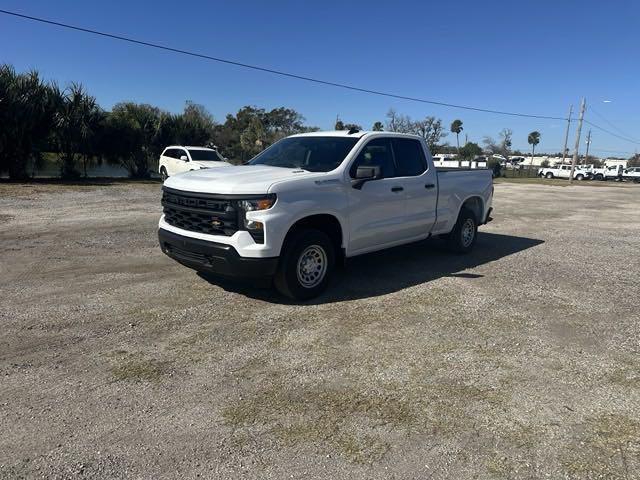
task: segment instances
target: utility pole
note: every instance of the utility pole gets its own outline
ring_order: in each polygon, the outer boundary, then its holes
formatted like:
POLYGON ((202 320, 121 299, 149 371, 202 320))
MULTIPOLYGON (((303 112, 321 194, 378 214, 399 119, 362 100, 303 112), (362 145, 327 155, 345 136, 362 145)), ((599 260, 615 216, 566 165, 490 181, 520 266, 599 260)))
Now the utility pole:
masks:
POLYGON ((581 107, 579 117, 577 130, 576 134, 575 149, 572 160, 572 164, 570 172, 569 182, 572 183, 576 164, 578 159, 580 140, 581 131, 586 104, 585 98, 583 98, 581 102, 581 107))
POLYGON ((588 160, 589 146, 590 148, 591 138, 591 129, 589 129, 586 141, 586 151, 585 155, 584 164, 587 164, 588 160))
POLYGON ((573 105, 571 104, 570 106, 568 118, 567 119, 567 123, 565 135, 564 147, 562 155, 562 165, 563 163, 564 165, 566 156, 567 150, 568 139, 570 127, 572 113, 573 105))

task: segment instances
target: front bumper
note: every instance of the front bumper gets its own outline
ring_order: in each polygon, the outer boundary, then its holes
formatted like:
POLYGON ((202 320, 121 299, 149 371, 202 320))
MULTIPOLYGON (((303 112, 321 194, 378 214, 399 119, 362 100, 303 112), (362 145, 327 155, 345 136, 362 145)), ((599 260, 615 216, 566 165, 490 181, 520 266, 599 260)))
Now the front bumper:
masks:
POLYGON ((255 278, 273 276, 276 271, 278 263, 278 257, 258 258, 241 257, 233 246, 226 244, 212 242, 179 235, 160 228, 158 232, 159 241, 162 251, 171 258, 188 267, 200 271, 207 272, 229 277, 255 278))

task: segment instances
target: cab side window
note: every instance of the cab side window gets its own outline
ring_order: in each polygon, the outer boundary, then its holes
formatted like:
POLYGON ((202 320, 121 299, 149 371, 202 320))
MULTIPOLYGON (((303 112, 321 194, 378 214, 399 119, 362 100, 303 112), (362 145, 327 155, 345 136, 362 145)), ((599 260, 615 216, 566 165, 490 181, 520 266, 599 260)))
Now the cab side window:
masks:
POLYGON ((426 171, 427 167, 426 159, 424 153, 421 143, 417 140, 406 138, 393 138, 392 143, 396 161, 397 167, 396 175, 400 177, 411 176, 416 176, 420 175, 426 171))
POLYGON ((355 179, 357 167, 362 166, 379 166, 381 170, 381 174, 383 178, 387 178, 396 176, 396 174, 391 147, 391 143, 389 139, 381 138, 379 139, 374 139, 368 142, 361 151, 350 169, 350 176, 355 179))

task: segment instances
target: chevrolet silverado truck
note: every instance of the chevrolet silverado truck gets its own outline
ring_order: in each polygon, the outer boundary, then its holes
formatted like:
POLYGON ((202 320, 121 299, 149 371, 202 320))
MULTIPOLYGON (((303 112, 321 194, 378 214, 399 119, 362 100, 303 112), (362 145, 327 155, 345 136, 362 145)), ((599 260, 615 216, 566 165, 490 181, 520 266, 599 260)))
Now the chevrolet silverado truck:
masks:
POLYGON ((325 290, 336 265, 347 258, 436 236, 444 237, 456 252, 470 252, 476 241, 478 226, 491 220, 493 189, 491 170, 485 169, 436 169, 426 144, 421 137, 389 132, 352 131, 315 132, 290 136, 275 143, 244 165, 194 171, 168 178, 163 185, 162 200, 163 214, 159 222, 159 242, 163 253, 184 265, 201 272, 227 277, 271 277, 279 292, 298 301, 313 298, 325 290))

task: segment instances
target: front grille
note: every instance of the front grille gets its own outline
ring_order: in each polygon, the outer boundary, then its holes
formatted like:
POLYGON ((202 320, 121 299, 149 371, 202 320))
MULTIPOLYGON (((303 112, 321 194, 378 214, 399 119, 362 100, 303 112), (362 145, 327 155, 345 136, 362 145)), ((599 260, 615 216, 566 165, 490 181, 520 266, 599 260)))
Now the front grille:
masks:
POLYGON ((232 200, 221 198, 215 195, 177 191, 164 187, 162 203, 165 220, 168 224, 184 230, 213 235, 232 236, 238 229, 238 212, 232 200))

